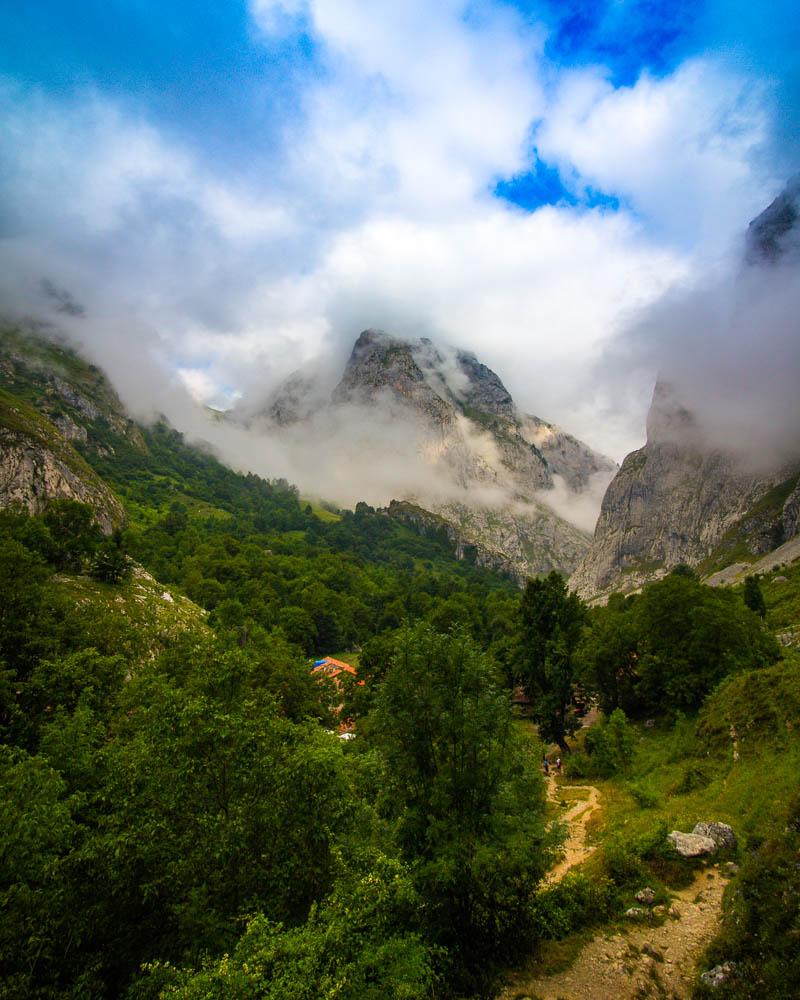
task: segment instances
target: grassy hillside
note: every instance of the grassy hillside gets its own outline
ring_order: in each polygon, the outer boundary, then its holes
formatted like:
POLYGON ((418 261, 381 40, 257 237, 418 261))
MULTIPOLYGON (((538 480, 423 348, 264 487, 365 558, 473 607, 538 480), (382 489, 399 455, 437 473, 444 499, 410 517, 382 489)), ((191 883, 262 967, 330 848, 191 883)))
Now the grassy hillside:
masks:
POLYGON ((86 575, 59 573, 52 578, 58 593, 68 600, 74 621, 93 637, 94 645, 104 653, 123 655, 129 663, 138 663, 154 657, 187 635, 207 636, 209 632, 205 612, 186 597, 172 593, 138 565, 126 579, 116 584, 99 582, 86 575))
POLYGON ((127 544, 132 556, 157 578, 216 614, 216 623, 233 628, 250 624, 267 629, 279 627, 309 655, 359 645, 376 632, 399 625, 404 617, 426 617, 434 604, 453 599, 470 604, 477 629, 490 628, 481 596, 493 591, 513 594, 512 584, 455 556, 454 545, 443 532, 428 534, 361 504, 355 512, 335 513, 301 500, 291 484, 233 472, 208 451, 186 444, 181 435, 164 423, 139 428, 127 418, 114 391, 100 371, 66 347, 6 330, 0 337, 0 384, 6 386, 4 400, 26 414, 31 426, 47 427, 51 445, 70 452, 86 481, 107 483, 122 501, 127 517, 127 544), (50 420, 61 420, 72 441, 68 444, 50 420))

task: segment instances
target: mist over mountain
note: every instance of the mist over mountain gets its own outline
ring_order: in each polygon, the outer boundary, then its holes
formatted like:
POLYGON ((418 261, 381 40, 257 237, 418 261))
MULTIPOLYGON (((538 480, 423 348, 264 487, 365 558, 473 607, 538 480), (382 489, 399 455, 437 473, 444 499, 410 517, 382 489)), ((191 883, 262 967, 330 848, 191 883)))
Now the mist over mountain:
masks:
POLYGON ((738 560, 751 560, 788 542, 797 533, 800 480, 800 399, 796 389, 800 360, 800 185, 796 177, 748 227, 743 252, 735 264, 681 296, 665 299, 619 346, 652 364, 658 357, 660 373, 648 416, 646 446, 628 455, 604 497, 593 545, 570 581, 580 594, 595 596, 618 588, 633 589, 684 562, 708 574, 738 560))
POLYGON ((294 373, 260 404, 244 398, 231 416, 268 441, 279 442, 295 462, 295 479, 312 494, 350 506, 361 500, 381 507, 393 500, 405 500, 444 519, 461 540, 520 578, 532 573, 574 566, 586 548, 603 489, 616 468, 615 463, 545 420, 520 412, 500 377, 470 352, 434 344, 430 338, 406 340, 372 328, 359 334, 339 380, 330 386, 330 378, 311 368, 294 373))

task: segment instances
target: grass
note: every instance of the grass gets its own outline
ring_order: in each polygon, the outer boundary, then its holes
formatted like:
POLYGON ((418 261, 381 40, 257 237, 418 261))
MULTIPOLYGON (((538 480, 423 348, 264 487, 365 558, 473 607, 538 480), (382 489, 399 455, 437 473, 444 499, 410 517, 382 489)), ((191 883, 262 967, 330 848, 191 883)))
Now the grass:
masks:
POLYGON ((119 584, 108 584, 95 581, 87 576, 59 574, 52 579, 72 604, 75 620, 91 631, 96 646, 104 653, 121 653, 131 661, 150 659, 182 634, 189 633, 203 634, 207 632, 204 612, 187 598, 165 587, 137 566, 131 575, 119 584), (167 592, 172 600, 164 597, 167 592))
POLYGON ((330 510, 323 506, 316 500, 308 498, 300 498, 300 502, 302 506, 309 505, 313 514, 320 520, 326 523, 337 523, 342 520, 342 515, 330 510))
POLYGON ((564 800, 570 803, 574 803, 582 801, 588 801, 590 794, 588 789, 580 787, 572 787, 568 785, 559 784, 559 797, 564 800))
POLYGON ((772 630, 779 631, 796 625, 800 628, 800 561, 791 566, 777 569, 761 578, 761 586, 767 608, 767 624, 772 630))
MULTIPOLYGON (((629 772, 611 779, 593 781, 601 793, 601 809, 586 822, 587 842, 600 845, 581 867, 581 874, 598 887, 614 882, 620 907, 600 922, 576 930, 559 940, 541 941, 522 974, 548 977, 573 965, 585 944, 601 930, 626 929, 618 914, 635 903, 633 894, 648 883, 663 903, 671 891, 691 884, 697 864, 679 861, 666 849, 665 834, 674 829, 690 832, 698 821, 719 821, 731 824, 739 840, 739 859, 745 872, 750 857, 766 842, 781 835, 786 826, 789 804, 796 794, 800 769, 800 658, 793 655, 772 667, 730 678, 711 695, 699 716, 659 721, 654 727, 636 726, 636 751, 629 772), (730 731, 732 725, 738 734, 736 759, 730 731)), ((585 799, 587 792, 561 783, 558 796, 569 802, 585 799)), ((516 725, 533 738, 535 730, 528 720, 518 719, 516 725)), ((733 881, 728 896, 734 900, 739 877, 733 881)), ((512 975, 510 996, 522 979, 512 975)))

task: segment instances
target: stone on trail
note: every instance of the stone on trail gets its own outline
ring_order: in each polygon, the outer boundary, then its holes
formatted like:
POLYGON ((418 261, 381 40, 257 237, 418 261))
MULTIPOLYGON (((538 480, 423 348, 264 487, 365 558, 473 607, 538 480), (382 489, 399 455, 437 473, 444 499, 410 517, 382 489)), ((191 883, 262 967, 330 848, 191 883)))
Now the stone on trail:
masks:
POLYGON ((717 843, 710 837, 693 833, 689 834, 678 831, 672 831, 667 838, 680 856, 686 858, 697 858, 714 854, 717 849, 717 843))
POLYGON ((692 832, 695 835, 707 837, 713 840, 717 847, 722 848, 729 848, 735 850, 737 845, 737 839, 731 827, 727 824, 719 822, 701 822, 696 824, 692 832))
POLYGON ((652 905, 655 900, 655 892, 650 887, 646 887, 635 894, 635 898, 637 902, 647 905, 652 905))

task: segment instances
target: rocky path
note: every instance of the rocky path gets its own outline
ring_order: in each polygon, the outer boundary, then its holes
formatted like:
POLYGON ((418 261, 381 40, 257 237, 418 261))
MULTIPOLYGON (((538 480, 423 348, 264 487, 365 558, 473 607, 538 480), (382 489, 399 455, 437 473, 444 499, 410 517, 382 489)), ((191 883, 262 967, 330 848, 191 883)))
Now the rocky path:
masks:
POLYGON ((685 1000, 690 997, 698 960, 709 941, 718 930, 725 880, 716 866, 700 873, 690 887, 677 893, 665 923, 660 926, 633 925, 626 933, 600 934, 585 946, 574 963, 565 971, 546 976, 517 974, 501 995, 502 1000, 644 1000, 649 997, 667 1000, 685 1000))
POLYGON ((586 842, 587 837, 586 826, 589 819, 599 807, 600 791, 593 785, 579 785, 559 786, 555 780, 553 775, 548 780, 547 794, 550 800, 556 802, 561 801, 563 794, 570 790, 588 791, 588 798, 576 802, 559 820, 568 825, 568 834, 564 846, 564 858, 547 874, 546 881, 551 884, 558 882, 568 870, 580 864, 595 851, 595 846, 588 846, 586 842))

